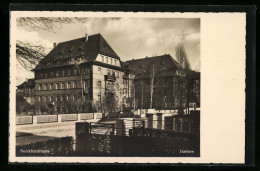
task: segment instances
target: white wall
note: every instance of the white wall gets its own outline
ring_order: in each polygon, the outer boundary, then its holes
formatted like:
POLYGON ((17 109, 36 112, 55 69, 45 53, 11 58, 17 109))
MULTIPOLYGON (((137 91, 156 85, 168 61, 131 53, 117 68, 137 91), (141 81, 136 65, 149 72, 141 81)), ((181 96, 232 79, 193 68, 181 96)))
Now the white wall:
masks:
POLYGON ((120 62, 118 59, 113 58, 100 54, 99 53, 96 59, 96 61, 97 61, 101 62, 115 66, 121 67, 120 62), (103 61, 102 62, 102 57, 103 57, 103 61), (112 60, 112 65, 111 62, 111 58, 112 60), (107 59, 108 57, 108 61, 107 63, 107 59))

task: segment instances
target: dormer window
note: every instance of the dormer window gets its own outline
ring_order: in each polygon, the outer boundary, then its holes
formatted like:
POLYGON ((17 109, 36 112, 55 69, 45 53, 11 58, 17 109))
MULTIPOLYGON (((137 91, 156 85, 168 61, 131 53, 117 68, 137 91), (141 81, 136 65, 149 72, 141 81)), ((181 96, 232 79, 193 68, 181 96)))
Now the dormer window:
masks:
POLYGON ((111 62, 112 65, 112 58, 110 58, 111 62))
POLYGON ((104 56, 101 56, 102 60, 103 63, 104 61, 104 56))

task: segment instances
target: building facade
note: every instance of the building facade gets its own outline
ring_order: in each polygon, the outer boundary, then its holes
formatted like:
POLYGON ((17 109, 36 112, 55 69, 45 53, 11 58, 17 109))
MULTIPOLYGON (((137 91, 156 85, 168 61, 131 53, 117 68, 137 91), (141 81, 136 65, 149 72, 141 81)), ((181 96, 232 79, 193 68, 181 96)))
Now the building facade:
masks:
POLYGON ((52 51, 43 59, 39 63, 34 70, 35 76, 35 100, 42 106, 48 105, 53 107, 54 112, 61 113, 89 112, 96 111, 100 111, 98 112, 109 110, 107 106, 116 107, 112 110, 121 110, 119 104, 122 103, 123 85, 123 79, 124 71, 121 65, 121 61, 119 57, 110 46, 101 34, 98 34, 89 36, 87 34, 85 37, 57 44, 55 43, 52 51))
POLYGON ((193 102, 199 103, 199 99, 200 93, 199 91, 200 87, 199 83, 200 81, 200 73, 190 70, 187 71, 178 64, 168 53, 164 55, 143 58, 141 59, 135 59, 128 61, 126 61, 126 65, 130 73, 134 74, 135 100, 135 106, 139 109, 143 109, 154 108, 159 110, 164 109, 172 109, 187 108, 189 103, 192 101, 193 102))

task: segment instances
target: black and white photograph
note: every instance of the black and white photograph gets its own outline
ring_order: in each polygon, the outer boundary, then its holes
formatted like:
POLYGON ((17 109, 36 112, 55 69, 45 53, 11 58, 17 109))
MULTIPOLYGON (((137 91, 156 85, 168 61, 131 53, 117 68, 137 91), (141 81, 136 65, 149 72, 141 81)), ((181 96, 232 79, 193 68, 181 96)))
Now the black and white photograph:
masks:
MULTIPOLYGON (((14 158, 25 160, 34 157, 95 157, 99 158, 108 157, 147 158, 151 157, 166 158, 193 158, 201 158, 201 132, 203 115, 210 116, 211 112, 201 114, 203 110, 201 100, 201 74, 206 71, 201 69, 201 55, 202 43, 201 17, 190 15, 162 16, 137 15, 108 15, 104 13, 97 15, 64 15, 59 13, 55 15, 50 12, 41 12, 48 15, 15 15, 11 26, 16 30, 11 42, 12 46, 11 65, 14 83, 11 95, 15 106, 10 115, 10 125, 13 129, 13 137, 11 141, 13 145, 14 158)), ((204 119, 203 124, 207 124, 204 119)))

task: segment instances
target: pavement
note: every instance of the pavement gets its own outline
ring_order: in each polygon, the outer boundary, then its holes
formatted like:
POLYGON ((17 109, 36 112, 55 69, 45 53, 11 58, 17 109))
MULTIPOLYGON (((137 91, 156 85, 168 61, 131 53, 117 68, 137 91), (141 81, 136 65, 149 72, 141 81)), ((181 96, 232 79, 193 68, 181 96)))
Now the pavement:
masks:
MULTIPOLYGON (((70 121, 68 122, 67 122, 45 123, 33 125, 32 124, 26 125, 22 125, 16 126, 16 145, 20 146, 21 145, 25 145, 38 142, 46 141, 68 136, 71 136, 75 138, 75 121, 70 121)), ((116 122, 115 120, 109 121, 99 121, 102 123, 108 123, 112 124, 116 122)), ((100 133, 106 132, 107 131, 103 128, 97 128, 96 132, 98 129, 100 133)), ((86 120, 86 122, 91 122, 96 123, 100 120, 86 120)), ((79 122, 85 122, 83 121, 76 121, 79 122)))

